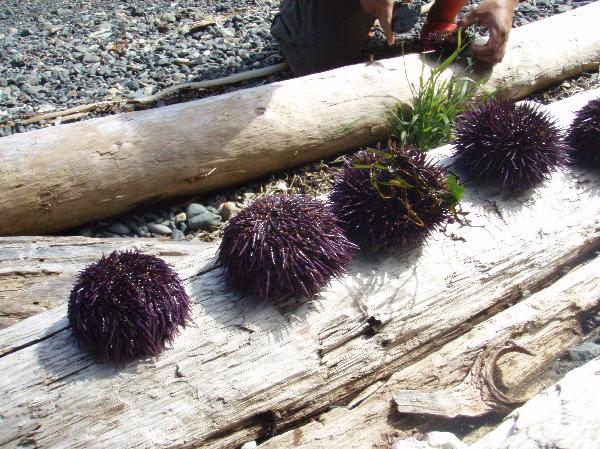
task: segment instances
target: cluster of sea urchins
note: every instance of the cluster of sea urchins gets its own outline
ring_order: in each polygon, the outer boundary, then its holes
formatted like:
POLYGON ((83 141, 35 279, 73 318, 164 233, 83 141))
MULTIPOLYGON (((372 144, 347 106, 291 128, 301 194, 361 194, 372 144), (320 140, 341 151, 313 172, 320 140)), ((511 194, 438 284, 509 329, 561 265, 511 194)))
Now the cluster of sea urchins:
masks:
POLYGON ((90 265, 80 272, 70 295, 68 307, 68 317, 71 328, 77 343, 91 352, 98 360, 121 362, 140 356, 156 356, 167 342, 171 343, 178 331, 178 326, 184 326, 190 317, 190 304, 188 296, 177 273, 162 259, 135 251, 115 251, 90 265))
POLYGON ((335 217, 323 202, 303 195, 279 195, 257 200, 229 221, 225 228, 218 254, 218 259, 224 268, 229 285, 238 290, 265 298, 291 293, 313 298, 322 286, 332 278, 342 274, 346 265, 350 262, 356 249, 355 245, 349 242, 338 225, 335 217))
POLYGON ((416 149, 392 147, 388 155, 380 156, 368 151, 361 152, 350 161, 333 186, 330 196, 332 207, 348 237, 365 249, 376 249, 392 246, 412 246, 420 243, 434 230, 442 227, 454 218, 456 204, 449 191, 447 182, 442 171, 427 159, 424 153, 416 149))
POLYGON ((573 156, 576 161, 591 165, 595 167, 600 167, 600 98, 596 98, 587 103, 584 107, 577 112, 569 130, 566 140, 574 150, 573 156))
POLYGON ((483 183, 498 187, 502 190, 518 191, 532 187, 545 179, 556 169, 569 161, 569 146, 563 142, 562 133, 548 112, 541 110, 539 106, 526 103, 517 104, 511 101, 502 101, 490 100, 465 113, 457 120, 454 145, 457 164, 465 171, 468 176, 483 183))

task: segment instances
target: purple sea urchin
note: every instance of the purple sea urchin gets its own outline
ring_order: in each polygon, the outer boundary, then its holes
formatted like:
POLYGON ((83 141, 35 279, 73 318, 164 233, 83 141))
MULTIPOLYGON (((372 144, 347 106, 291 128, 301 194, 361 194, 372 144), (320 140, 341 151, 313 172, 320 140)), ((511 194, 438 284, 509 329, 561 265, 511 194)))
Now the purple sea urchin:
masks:
POLYGON ((577 112, 571 125, 566 139, 568 144, 575 150, 573 154, 576 160, 585 164, 589 164, 595 167, 600 167, 600 97, 590 101, 581 109, 577 112))
POLYGON ((98 360, 121 362, 140 356, 156 356, 167 342, 171 343, 178 331, 178 326, 184 326, 190 317, 190 300, 177 273, 162 259, 135 251, 115 251, 91 264, 79 273, 70 295, 68 307, 68 318, 74 336, 80 347, 88 349, 98 360))
POLYGON ((424 153, 416 149, 392 147, 391 153, 376 153, 363 152, 358 154, 341 174, 334 185, 330 197, 334 211, 350 239, 361 246, 376 249, 391 246, 411 246, 421 243, 433 230, 440 228, 454 218, 456 201, 449 189, 447 181, 439 168, 427 160, 424 153))
POLYGON ((280 294, 291 293, 313 298, 322 286, 333 277, 340 275, 351 260, 356 248, 345 236, 337 224, 335 217, 323 202, 303 195, 280 195, 257 200, 229 221, 224 230, 223 238, 219 248, 218 257, 225 270, 229 284, 236 289, 265 298, 280 294))
POLYGON ((457 164, 465 170, 468 175, 488 184, 498 186, 502 190, 522 190, 533 186, 545 179, 556 169, 569 160, 569 147, 563 142, 561 130, 557 126, 555 120, 538 106, 526 103, 516 104, 511 101, 500 101, 491 100, 462 115, 457 121, 454 144, 457 164))

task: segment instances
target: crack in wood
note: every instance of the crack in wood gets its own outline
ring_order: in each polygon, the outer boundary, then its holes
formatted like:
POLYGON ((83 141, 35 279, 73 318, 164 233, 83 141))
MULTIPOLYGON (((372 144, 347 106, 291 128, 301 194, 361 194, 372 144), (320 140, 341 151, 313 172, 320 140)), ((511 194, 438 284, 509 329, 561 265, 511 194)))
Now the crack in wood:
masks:
POLYGON ((84 366, 66 374, 62 376, 52 380, 47 383, 46 385, 50 387, 49 390, 51 391, 57 388, 59 388, 64 384, 60 381, 62 381, 76 375, 77 374, 94 365, 95 363, 96 362, 92 362, 84 366))
POLYGON ((10 349, 6 349, 4 352, 0 353, 0 359, 10 355, 16 352, 34 345, 49 339, 62 332, 70 328, 70 326, 66 326, 55 331, 47 334, 42 337, 29 341, 22 345, 16 346, 10 349))

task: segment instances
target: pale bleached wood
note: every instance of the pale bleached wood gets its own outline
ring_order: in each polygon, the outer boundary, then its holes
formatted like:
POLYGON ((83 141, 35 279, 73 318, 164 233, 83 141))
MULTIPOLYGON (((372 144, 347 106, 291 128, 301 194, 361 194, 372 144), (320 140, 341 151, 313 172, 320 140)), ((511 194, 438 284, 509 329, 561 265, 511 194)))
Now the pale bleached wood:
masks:
POLYGON ((468 449, 538 449, 551 448, 590 449, 598 447, 600 431, 600 416, 596 410, 600 401, 600 360, 598 358, 570 372, 560 381, 535 397, 509 415, 499 427, 474 444, 468 449))
MULTIPOLYGON (((547 386, 538 384, 524 392, 514 389, 531 383, 530 378, 564 351, 584 338, 580 324, 581 315, 597 312, 600 308, 600 281, 597 276, 600 269, 600 256, 568 272, 556 282, 521 301, 517 304, 477 325, 466 334, 412 364, 401 369, 393 375, 357 407, 340 407, 320 416, 318 420, 275 437, 260 445, 260 449, 277 449, 291 447, 302 449, 325 449, 331 447, 343 447, 349 449, 377 447, 386 447, 387 437, 402 429, 401 414, 396 412, 392 399, 399 389, 418 389, 425 392, 456 386, 461 383, 480 353, 486 349, 512 341, 526 346, 534 351, 534 356, 503 357, 498 361, 504 382, 510 386, 509 392, 523 399, 528 399, 547 386)), ((498 449, 493 444, 488 449, 498 449)))
MULTIPOLYGON (((196 327, 187 327, 171 348, 155 360, 144 360, 117 367, 96 364, 86 354, 73 347, 65 327, 64 306, 25 320, 0 332, 0 345, 9 349, 0 360, 0 392, 0 413, 3 417, 2 445, 9 448, 24 440, 43 447, 183 447, 232 448, 257 437, 274 419, 278 425, 288 425, 319 411, 420 360, 520 298, 525 290, 536 291, 598 249, 600 242, 598 222, 600 180, 596 174, 572 170, 555 175, 529 195, 513 199, 499 197, 469 185, 463 202, 474 227, 451 227, 452 239, 436 233, 421 250, 359 255, 344 279, 331 283, 315 301, 259 302, 226 289, 220 269, 196 274, 210 263, 204 254, 180 259, 173 264, 185 280, 194 303, 193 316, 196 327)), ((560 113, 563 125, 571 119, 570 109, 577 109, 590 98, 589 94, 550 108, 560 113)))
MULTIPOLYGON (((516 407, 522 405, 522 401, 513 399, 504 394, 498 385, 495 374, 497 367, 497 360, 503 355, 508 353, 517 352, 534 356, 531 351, 512 342, 497 342, 493 347, 482 349, 462 381, 458 384, 434 391, 423 391, 415 389, 396 391, 394 395, 397 411, 402 414, 416 414, 440 416, 446 418, 454 418, 458 416, 467 416, 472 417, 485 415, 491 412, 507 413, 516 407)), ((507 327, 513 323, 506 323, 507 327)))
MULTIPOLYGON (((412 89, 421 75, 428 76, 420 54, 354 66, 205 99, 156 109, 112 116, 0 138, 0 235, 38 234, 51 232, 119 213, 145 202, 222 188, 366 144, 384 137, 388 129, 388 112, 398 103, 407 106, 412 96, 412 89), (36 220, 31 219, 32 211, 36 211, 36 220)), ((475 75, 483 78, 485 88, 502 96, 517 98, 573 75, 598 66, 600 59, 600 36, 596 27, 600 17, 600 3, 596 2, 578 9, 512 30, 504 62, 475 75)))
POLYGON ((178 258, 205 251, 208 247, 214 254, 215 246, 200 242, 189 242, 183 243, 152 239, 97 239, 78 237, 55 238, 41 237, 0 237, 0 330, 22 319, 63 304, 68 296, 76 275, 86 265, 115 250, 134 249, 161 257, 170 263, 178 258))

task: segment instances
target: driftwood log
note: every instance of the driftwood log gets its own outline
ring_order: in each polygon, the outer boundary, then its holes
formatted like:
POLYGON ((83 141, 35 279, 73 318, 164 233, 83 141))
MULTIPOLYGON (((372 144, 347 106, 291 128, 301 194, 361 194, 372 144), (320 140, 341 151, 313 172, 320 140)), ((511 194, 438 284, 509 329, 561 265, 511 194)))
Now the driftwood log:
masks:
MULTIPOLYGON (((400 432, 388 435, 388 440, 383 444, 372 444, 361 438, 363 432, 354 430, 350 433, 363 443, 363 448, 410 449, 537 449, 554 448, 589 449, 598 447, 598 436, 600 432, 600 416, 595 411, 596 405, 600 399, 600 359, 596 359, 581 367, 576 368, 559 381, 532 398, 523 406, 515 410, 495 429, 474 444, 468 445, 461 441, 453 434, 448 432, 432 431, 423 435, 406 437, 400 432)), ((347 448, 362 447, 358 444, 345 444, 341 447, 347 448)), ((310 447, 322 447, 318 445, 310 447)))
MULTIPOLYGON (((0 138, 0 235, 37 235, 71 227, 113 215, 143 203, 175 196, 208 191, 241 183, 270 173, 374 142, 384 136, 388 129, 387 114, 396 103, 406 105, 410 102, 412 85, 417 84, 425 62, 419 54, 354 66, 205 99, 156 109, 112 116, 0 138)), ((581 8, 512 30, 504 62, 477 74, 483 80, 485 89, 507 97, 518 98, 582 71, 597 67, 600 60, 600 35, 596 27, 600 19, 600 3, 596 2, 581 8)))
POLYGON ((0 329, 37 313, 54 308, 63 304, 68 296, 77 273, 86 265, 115 250, 135 248, 145 253, 159 256, 170 262, 179 258, 201 252, 209 246, 214 253, 214 246, 201 242, 179 244, 174 242, 151 239, 98 239, 75 237, 60 239, 44 237, 15 237, 13 238, 0 238, 0 329))
POLYGON ((600 400, 600 359, 595 359, 567 374, 562 380, 530 400, 522 407, 510 414, 500 426, 468 449, 531 449, 552 448, 591 449, 599 446, 600 424, 600 417, 597 412, 597 407, 600 400))
MULTIPOLYGON (((379 382, 392 376, 406 381, 396 383, 390 392, 414 389, 441 377, 447 382, 432 389, 459 384, 483 345, 514 339, 531 348, 536 357, 504 355, 516 368, 512 376, 531 369, 577 338, 571 325, 597 309, 600 298, 596 254, 600 246, 600 228, 598 224, 600 178, 597 173, 572 168, 558 173, 534 191, 517 198, 502 197, 468 184, 463 204, 470 213, 471 226, 449 228, 446 235, 437 232, 421 250, 358 255, 345 278, 334 282, 313 302, 288 297, 275 302, 261 302, 226 289, 221 270, 213 265, 214 245, 189 256, 176 256, 173 262, 194 301, 193 316, 196 327, 188 327, 160 357, 117 366, 95 363, 88 355, 73 346, 62 305, 0 331, 0 387, 0 413, 2 420, 0 447, 22 446, 99 448, 166 447, 236 448, 246 441, 295 425, 333 405, 349 401, 365 388, 376 389, 379 382), (549 311, 536 300, 548 300, 549 311)), ((590 99, 588 93, 548 108, 561 115, 563 126, 571 120, 571 113, 590 99)), ((291 447, 272 439, 264 447, 291 447)), ((301 433, 291 439, 297 446, 303 442, 301 433)), ((307 443, 306 448, 330 447, 307 443)), ((510 374, 502 380, 510 386, 510 374)))
MULTIPOLYGON (((387 379, 368 387, 358 399, 319 416, 317 420, 279 435, 262 444, 260 449, 276 449, 290 447, 305 449, 325 449, 333 446, 355 449, 370 447, 384 448, 397 432, 411 429, 413 423, 406 419, 406 415, 398 412, 393 398, 402 390, 410 389, 422 392, 427 399, 427 393, 460 385, 482 352, 492 348, 502 347, 507 342, 515 342, 530 349, 535 356, 516 355, 500 357, 497 365, 504 385, 508 388, 510 395, 520 399, 528 399, 546 385, 538 385, 531 389, 531 379, 554 360, 564 350, 579 342, 585 335, 585 319, 600 310, 600 284, 597 275, 600 265, 600 256, 573 269, 557 280, 498 314, 489 313, 489 317, 458 338, 435 349, 423 357, 403 366, 387 379)), ((452 403, 444 410, 439 410, 441 416, 454 416, 457 404, 452 403)), ((416 400, 412 407, 417 410, 420 404, 416 400)), ((462 407, 473 405, 463 402, 462 407)))

